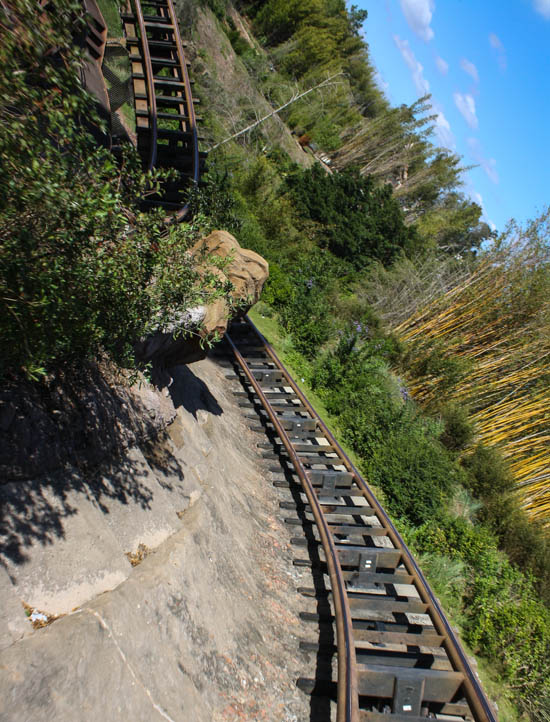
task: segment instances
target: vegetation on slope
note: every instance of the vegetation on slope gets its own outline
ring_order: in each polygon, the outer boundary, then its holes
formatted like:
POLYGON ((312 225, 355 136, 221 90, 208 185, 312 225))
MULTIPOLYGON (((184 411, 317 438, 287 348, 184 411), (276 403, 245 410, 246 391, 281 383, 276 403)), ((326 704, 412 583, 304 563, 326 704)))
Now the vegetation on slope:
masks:
POLYGON ((418 307, 414 313, 395 327, 395 331, 408 345, 408 372, 414 397, 432 406, 444 387, 448 397, 469 408, 476 426, 476 438, 489 445, 498 445, 507 459, 525 506, 533 518, 545 521, 550 513, 550 467, 548 410, 550 406, 550 252, 548 228, 549 208, 541 217, 524 229, 512 226, 499 238, 499 243, 483 254, 467 276, 418 307), (454 372, 448 375, 450 364, 454 372))
POLYGON ((41 16, 30 0, 15 0, 4 17, 0 53, 0 310, 0 375, 23 373, 36 379, 52 366, 68 360, 80 361, 104 349, 123 366, 134 366, 133 343, 152 329, 162 328, 182 306, 191 306, 223 291, 211 276, 200 280, 188 252, 195 230, 181 225, 162 238, 159 233, 162 213, 144 216, 138 209, 140 199, 156 187, 160 175, 142 173, 136 151, 127 147, 122 164, 117 164, 110 152, 96 143, 102 127, 93 101, 79 83, 83 52, 73 44, 73 38, 82 30, 85 20, 80 2, 57 0, 54 13, 41 16))
MULTIPOLYGON (((491 437, 479 438, 464 402, 480 413, 490 407, 474 405, 487 392, 508 393, 488 371, 500 358, 507 359, 510 385, 519 373, 530 396, 536 392, 535 376, 515 365, 518 338, 537 339, 540 362, 543 327, 535 308, 549 277, 546 261, 504 276, 505 295, 492 293, 496 265, 487 264, 478 248, 493 235, 480 220, 481 209, 461 194, 461 160, 436 146, 426 98, 408 108, 392 109, 374 82, 374 69, 358 32, 365 15, 337 0, 271 1, 243 4, 267 52, 244 39, 225 0, 209 0, 221 28, 236 51, 258 97, 262 94, 275 107, 334 71, 347 74, 324 91, 288 107, 283 117, 298 135, 307 133, 323 150, 332 151, 339 174, 300 170, 279 146, 273 123, 258 127, 247 137, 223 146, 213 154, 204 189, 192 199, 198 222, 232 230, 242 244, 264 254, 272 267, 262 309, 281 325, 294 366, 318 393, 368 477, 383 493, 386 505, 400 525, 473 649, 489 660, 507 686, 507 695, 529 719, 545 720, 550 712, 550 645, 548 536, 523 516, 513 492, 511 469, 491 437), (431 314, 439 336, 418 348, 413 331, 421 322, 419 313, 431 314), (470 320, 470 336, 460 324, 476 305, 468 290, 480 276, 487 300, 470 320), (428 405, 426 414, 410 396, 422 388, 442 399, 448 391, 454 401, 428 405), (477 385, 468 398, 457 393, 470 369, 477 385), (496 357, 488 333, 494 333, 504 352, 496 357), (403 338, 386 330, 382 317, 401 332, 403 338), (479 326, 488 332, 484 337, 471 332, 479 326), (429 385, 438 376, 437 394, 429 385), (410 379, 411 388, 394 373, 410 379)), ((107 350, 122 363, 131 364, 131 340, 162 323, 181 304, 194 303, 211 291, 197 284, 186 251, 194 228, 174 229, 167 240, 158 239, 159 216, 140 216, 137 202, 155 183, 155 177, 142 174, 130 149, 122 168, 82 130, 81 117, 95 119, 90 101, 76 80, 80 58, 66 30, 79 14, 79 4, 60 0, 52 29, 62 55, 51 55, 32 5, 25 0, 16 0, 7 40, 0 49, 5 75, 0 81, 0 189, 0 277, 3 311, 3 375, 23 370, 36 377, 45 366, 107 350)), ((247 98, 231 97, 231 113, 223 115, 224 93, 203 47, 196 58, 198 91, 205 101, 206 131, 215 142, 254 119, 247 98)), ((191 21, 198 13, 193 3, 181 3, 180 11, 191 21)))
MULTIPOLYGON (((528 326, 543 331, 534 311, 538 301, 526 268, 521 299, 496 293, 497 270, 479 246, 496 238, 480 219, 481 209, 461 195, 461 160, 436 148, 425 98, 409 108, 391 109, 374 83, 365 45, 355 61, 365 94, 377 98, 379 103, 357 104, 349 77, 332 93, 296 106, 283 117, 298 133, 306 132, 325 150, 332 150, 339 174, 298 169, 278 147, 274 135, 259 128, 241 144, 232 142, 213 153, 207 185, 198 203, 270 261, 271 274, 260 311, 276 320, 286 335, 285 352, 295 370, 310 384, 331 414, 341 437, 355 452, 369 481, 382 491, 386 505, 402 529, 471 648, 489 661, 507 689, 500 698, 502 719, 506 719, 506 698, 528 719, 543 720, 549 714, 550 572, 548 537, 543 529, 528 521, 517 500, 509 463, 493 439, 480 437, 469 406, 459 392, 474 367, 467 353, 458 354, 429 338, 421 350, 387 327, 418 328, 421 311, 432 307, 446 318, 445 293, 461 284, 468 289, 475 275, 486 273, 483 286, 494 303, 476 302, 480 317, 471 317, 471 326, 487 327, 506 310, 502 331, 513 321, 517 340, 528 326), (431 387, 436 404, 420 397, 424 410, 413 399, 423 379, 416 381, 417 367, 426 358, 443 365, 438 384, 431 387)), ((341 21, 342 5, 325 2, 291 5, 274 1, 255 5, 245 4, 275 70, 257 79, 259 87, 307 87, 323 74, 344 68, 350 59, 335 49, 326 55, 307 55, 321 34, 306 30, 341 21)), ((477 348, 474 336, 460 326, 457 295, 456 335, 450 334, 455 343, 477 348)), ((216 7, 221 27, 229 34, 237 32, 226 21, 221 0, 216 7)), ((241 58, 258 53, 249 45, 246 49, 234 36, 233 43, 241 58)), ((519 278, 511 275, 506 283, 513 289, 519 278)), ((483 374, 478 374, 475 383, 483 389, 483 374)))

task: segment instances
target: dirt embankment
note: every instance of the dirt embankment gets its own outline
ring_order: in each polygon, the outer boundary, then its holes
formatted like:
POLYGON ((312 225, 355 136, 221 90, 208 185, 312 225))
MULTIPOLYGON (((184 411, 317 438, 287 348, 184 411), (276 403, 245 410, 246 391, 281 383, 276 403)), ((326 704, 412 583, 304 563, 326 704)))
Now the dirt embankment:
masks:
MULTIPOLYGON (((262 92, 258 77, 266 67, 269 73, 270 64, 264 52, 251 36, 246 19, 230 4, 227 12, 241 36, 251 45, 255 59, 246 64, 234 50, 220 22, 208 7, 199 9, 195 12, 193 34, 189 38, 186 51, 192 65, 192 75, 196 83, 194 92, 201 100, 200 113, 208 116, 208 124, 199 123, 200 134, 205 136, 204 148, 208 149, 212 144, 241 130, 252 122, 269 114, 274 108, 262 92)), ((307 167, 316 161, 304 151, 281 118, 276 115, 263 123, 260 129, 265 141, 266 150, 277 146, 287 152, 292 160, 307 167)), ((240 141, 246 143, 246 135, 240 141)), ((180 7, 180 18, 184 11, 180 7)), ((289 89, 289 97, 293 94, 289 89)))

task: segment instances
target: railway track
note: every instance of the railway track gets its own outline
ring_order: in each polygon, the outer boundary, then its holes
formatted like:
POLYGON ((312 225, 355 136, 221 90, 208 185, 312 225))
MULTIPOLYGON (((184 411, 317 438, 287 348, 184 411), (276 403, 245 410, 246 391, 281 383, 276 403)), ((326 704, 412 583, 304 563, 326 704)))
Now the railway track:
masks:
MULTIPOLYGON (((263 454, 274 459, 273 471, 285 474, 274 484, 291 496, 280 503, 287 524, 297 531, 291 542, 304 551, 294 564, 312 569, 313 588, 298 589, 299 593, 317 599, 319 614, 303 614, 303 620, 320 626, 319 643, 302 642, 302 649, 318 654, 316 678, 298 680, 300 688, 313 695, 336 700, 336 722, 413 722, 432 718, 458 722, 496 722, 496 717, 451 627, 409 550, 368 486, 282 365, 271 347, 247 318, 233 323, 226 339, 244 390, 237 392, 242 406, 252 406, 256 429, 267 433, 263 454)), ((122 18, 131 60, 138 146, 145 168, 173 168, 178 174, 177 180, 163 188, 163 193, 146 201, 148 207, 163 207, 167 212, 166 223, 183 220, 187 215, 186 189, 199 181, 205 154, 199 152, 196 118, 185 56, 172 0, 130 0, 122 18)))
MULTIPOLYGON (((430 718, 455 722, 496 722, 496 717, 454 633, 419 568, 396 529, 366 483, 292 379, 267 342, 247 318, 233 323, 226 340, 244 388, 237 392, 241 405, 253 408, 256 428, 266 433, 268 440, 262 443, 265 454, 276 461, 271 470, 285 475, 274 484, 291 496, 280 503, 287 524, 297 531, 291 542, 304 551, 294 564, 312 569, 313 587, 297 591, 318 601, 319 614, 303 614, 303 620, 332 631, 320 636, 320 644, 302 643, 303 650, 316 652, 319 661, 315 678, 298 680, 301 688, 312 695, 336 699, 336 722, 419 722, 430 718)), ((137 127, 138 149, 147 168, 171 168, 178 172, 178 179, 164 189, 165 195, 148 199, 149 206, 165 208, 168 222, 181 221, 188 213, 185 190, 191 184, 198 184, 204 155, 199 152, 196 119, 187 66, 172 0, 131 0, 122 18, 131 60, 137 127)), ((101 63, 107 30, 94 2, 85 0, 90 19, 86 40, 91 62, 101 63)), ((42 9, 47 9, 49 0, 42 0, 42 9)))
POLYGON ((143 202, 146 208, 160 207, 167 211, 167 222, 180 221, 188 215, 187 191, 190 185, 197 185, 204 167, 205 153, 199 151, 196 115, 184 49, 172 0, 130 0, 121 16, 131 65, 133 92, 136 120, 137 146, 145 168, 172 169, 176 174, 176 179, 163 185, 161 194, 151 195, 143 202))
POLYGON ((286 474, 274 483, 291 497, 280 502, 287 524, 298 532, 291 542, 304 551, 294 564, 311 568, 315 586, 299 589, 300 594, 318 599, 319 614, 303 614, 303 620, 333 630, 319 639, 336 639, 336 643, 302 643, 302 649, 317 653, 318 665, 315 679, 301 679, 298 684, 305 692, 337 700, 336 722, 410 722, 429 718, 460 722, 495 722, 496 717, 455 635, 409 550, 368 486, 282 365, 271 347, 248 319, 233 323, 226 338, 233 356, 232 363, 244 386, 237 393, 240 405, 253 408, 253 428, 266 432, 269 440, 260 444, 265 454, 275 460, 272 471, 286 474))

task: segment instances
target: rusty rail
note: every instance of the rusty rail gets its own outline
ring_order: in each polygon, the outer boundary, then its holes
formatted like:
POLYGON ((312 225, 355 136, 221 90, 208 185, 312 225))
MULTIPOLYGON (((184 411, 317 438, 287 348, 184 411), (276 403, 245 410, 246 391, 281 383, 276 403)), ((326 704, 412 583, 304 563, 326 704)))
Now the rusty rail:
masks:
POLYGON ((271 347, 250 320, 233 327, 244 332, 257 349, 254 359, 247 360, 239 350, 237 340, 227 338, 246 383, 259 400, 278 440, 276 444, 288 454, 310 506, 324 551, 332 591, 337 639, 338 671, 338 722, 399 722, 426 719, 427 715, 443 714, 454 720, 496 722, 496 717, 464 652, 426 580, 406 545, 370 488, 294 381, 271 347), (367 621, 373 609, 382 608, 424 611, 430 622, 418 632, 418 625, 382 623, 380 631, 358 632, 354 629, 354 614, 367 621), (301 411, 301 420, 315 425, 306 444, 301 442, 307 437, 295 435, 293 439, 284 426, 297 416, 284 416, 297 404, 301 411), (413 664, 402 649, 395 651, 395 646, 409 650, 411 644, 414 650, 429 646, 442 668, 413 664), (351 479, 349 486, 325 486, 325 480, 319 467, 344 468, 351 479), (344 572, 342 566, 350 566, 351 550, 359 556, 359 577, 363 574, 364 590, 356 586, 350 572, 344 572), (390 575, 376 556, 384 551, 400 555, 390 575), (387 591, 404 578, 414 590, 402 601, 403 594, 391 594, 387 591), (351 516, 353 524, 335 526, 330 517, 338 510, 338 519, 351 516), (383 534, 393 546, 372 546, 383 534), (377 521, 374 527, 359 519, 372 514, 377 521), (384 581, 373 583, 379 596, 373 597, 367 587, 375 579, 384 581), (318 474, 324 480, 314 488, 311 478, 318 474), (358 666, 356 645, 366 662, 358 666), (366 560, 368 572, 362 571, 361 553, 366 560), (365 548, 349 541, 361 537, 365 548), (356 505, 357 497, 362 497, 368 506, 356 505), (331 528, 349 532, 334 536, 331 528), (384 667, 384 654, 393 660, 384 667), (325 495, 334 494, 334 503, 325 495), (371 646, 366 640, 378 640, 371 646), (344 504, 336 504, 337 499, 343 500, 344 504), (383 655, 377 645, 383 645, 383 655), (275 398, 278 406, 270 404, 275 398), (384 586, 385 595, 379 594, 384 586))
MULTIPOLYGON (((177 52, 183 74, 183 80, 185 84, 185 90, 186 108, 189 120, 188 125, 193 135, 192 146, 192 181, 195 185, 198 184, 200 177, 200 165, 198 143, 198 135, 190 80, 187 70, 187 66, 180 34, 178 32, 175 37, 177 48, 177 52)), ((175 28, 179 27, 172 0, 167 0, 169 14, 175 28)), ((176 221, 182 220, 188 214, 188 205, 186 204, 181 210, 176 213, 176 221)))
POLYGON ((202 160, 206 154, 199 151, 199 143, 191 84, 177 18, 172 0, 128 0, 128 6, 122 14, 127 45, 131 50, 132 75, 136 118, 137 145, 145 166, 150 170, 154 168, 175 170, 180 179, 163 184, 162 194, 153 194, 143 203, 147 207, 160 207, 167 211, 165 226, 182 220, 189 214, 189 206, 185 194, 187 187, 199 184, 202 160))
POLYGON ((338 665, 338 711, 337 722, 358 722, 358 695, 356 683, 356 667, 355 650, 352 646, 352 629, 351 614, 345 588, 345 583, 333 539, 313 488, 302 464, 292 445, 291 441, 278 419, 261 388, 250 371, 246 362, 229 335, 225 335, 240 366, 257 394, 286 449, 299 477, 310 504, 321 535, 323 547, 325 551, 332 588, 338 592, 334 596, 336 615, 338 658, 344 662, 338 665))
MULTIPOLYGON (((146 167, 150 170, 156 166, 157 158, 157 116, 156 97, 154 85, 154 78, 150 52, 147 40, 147 36, 144 18, 139 0, 134 0, 135 13, 135 17, 139 31, 139 37, 141 40, 141 57, 140 61, 132 60, 132 65, 137 62, 141 64, 145 72, 145 90, 147 97, 148 123, 150 136, 149 157, 146 167)), ((129 24, 125 23, 125 30, 129 24)))

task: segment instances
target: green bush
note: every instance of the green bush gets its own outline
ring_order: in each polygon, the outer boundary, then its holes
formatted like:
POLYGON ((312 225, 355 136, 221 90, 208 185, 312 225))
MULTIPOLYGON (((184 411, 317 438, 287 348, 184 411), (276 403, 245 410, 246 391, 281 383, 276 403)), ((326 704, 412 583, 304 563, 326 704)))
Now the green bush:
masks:
POLYGON ((443 348, 431 343, 427 349, 415 348, 403 361, 411 378, 420 378, 426 376, 433 376, 443 397, 446 391, 452 390, 466 378, 472 367, 472 362, 465 358, 446 354, 443 348))
POLYGON ((205 5, 211 9, 214 14, 219 20, 223 20, 226 16, 227 9, 227 5, 225 0, 204 0, 205 5))
POLYGON ((530 580, 506 561, 495 554, 482 568, 474 570, 473 579, 466 600, 468 615, 466 630, 466 642, 497 665, 502 676, 513 688, 520 708, 529 709, 533 720, 546 720, 541 702, 550 696, 550 674, 548 666, 550 655, 550 610, 537 599, 530 580))
POLYGON ((304 354, 307 358, 311 358, 330 337, 332 330, 330 299, 327 289, 330 284, 331 271, 329 258, 322 252, 312 252, 308 256, 300 259, 298 263, 289 274, 291 293, 284 305, 279 306, 279 316, 282 327, 292 336, 293 344, 298 351, 304 354))
POLYGON ((507 554, 511 562, 523 570, 533 574, 538 592, 546 602, 550 602, 550 537, 548 530, 527 517, 526 513, 520 506, 512 473, 507 462, 497 448, 489 447, 479 444, 470 455, 464 458, 463 463, 467 473, 467 483, 474 494, 483 501, 483 506, 478 515, 479 519, 487 525, 499 539, 499 545, 507 554))
MULTIPOLYGON (((464 519, 442 516, 437 523, 427 521, 415 530, 407 529, 409 542, 416 553, 429 558, 437 557, 449 560, 450 566, 460 562, 466 583, 449 590, 462 598, 451 601, 455 610, 458 603, 463 609, 462 617, 466 642, 475 650, 492 661, 502 676, 513 687, 519 707, 529 712, 531 719, 544 721, 544 700, 550 693, 550 676, 548 666, 550 651, 550 611, 538 598, 529 575, 512 566, 505 555, 497 550, 497 538, 483 525, 473 525, 464 519)), ((438 591, 438 572, 432 581, 438 591)), ((432 570, 428 564, 426 570, 431 579, 432 570)))
POLYGON ((461 477, 460 469, 438 441, 440 426, 422 418, 407 397, 406 390, 390 375, 386 366, 378 354, 377 343, 373 340, 359 340, 364 328, 356 322, 353 333, 343 335, 334 350, 324 353, 315 363, 312 384, 320 393, 330 413, 335 415, 346 441, 362 459, 370 481, 384 491, 389 508, 394 514, 418 524, 425 518, 437 515, 461 477))
MULTIPOLYGON (((453 488, 459 481, 460 475, 455 465, 427 427, 420 420, 402 419, 398 429, 390 430, 385 436, 383 442, 376 447, 371 457, 365 461, 369 480, 384 491, 391 513, 402 516, 414 523, 420 523, 427 518, 436 518, 452 494, 453 488)), ((372 423, 365 414, 364 420, 367 425, 372 423)))
POLYGON ((493 499, 497 501, 502 500, 503 495, 507 494, 514 489, 514 479, 507 463, 500 452, 496 448, 478 444, 473 453, 465 458, 463 463, 469 474, 468 478, 470 487, 474 494, 485 501, 489 501, 493 499))
POLYGON ((439 407, 439 414, 444 424, 444 430, 440 437, 441 443, 447 448, 453 451, 457 451, 465 449, 471 442, 474 436, 474 428, 473 423, 469 417, 468 410, 464 407, 452 402, 444 404, 439 407))
POLYGON ((364 268, 370 261, 377 260, 386 265, 391 263, 399 254, 412 252, 419 244, 415 228, 405 225, 404 216, 397 200, 393 197, 391 186, 377 187, 372 177, 361 177, 358 172, 350 170, 329 176, 317 164, 310 169, 298 172, 288 178, 288 184, 295 206, 302 217, 320 224, 319 235, 321 239, 335 255, 348 261, 357 269, 364 268))
POLYGON ((442 514, 437 521, 427 520, 419 526, 414 535, 414 544, 416 549, 423 553, 434 553, 454 559, 458 559, 481 571, 486 562, 484 561, 487 556, 491 557, 496 554, 497 544, 496 538, 489 530, 482 526, 475 526, 465 519, 442 514))
POLYGON ((41 16, 29 0, 15 0, 10 7, 10 25, 0 44, 0 222, 0 346, 0 376, 22 371, 32 378, 40 376, 49 366, 94 355, 102 347, 122 365, 133 366, 133 344, 139 337, 168 322, 182 306, 194 305, 225 289, 211 285, 212 275, 200 282, 187 252, 196 230, 187 226, 173 227, 167 237, 160 237, 161 212, 144 216, 136 207, 143 196, 158 188, 159 174, 142 173, 137 152, 127 148, 120 167, 108 151, 96 145, 101 126, 93 101, 80 84, 82 51, 72 45, 72 34, 78 34, 84 21, 81 3, 70 0, 58 0, 54 12, 41 16))
POLYGON ((462 601, 466 588, 468 572, 467 566, 463 561, 432 553, 426 553, 418 556, 417 560, 424 574, 429 578, 431 586, 447 613, 455 619, 462 618, 462 601))

